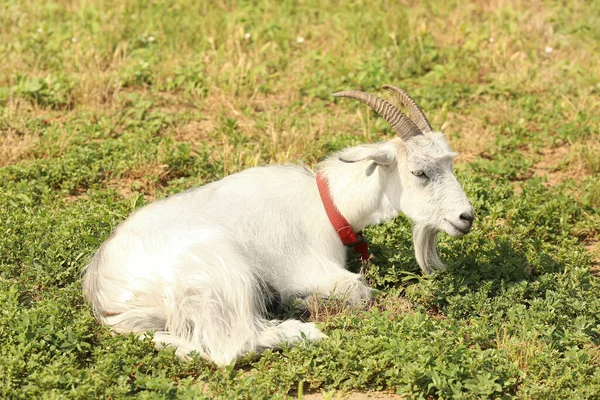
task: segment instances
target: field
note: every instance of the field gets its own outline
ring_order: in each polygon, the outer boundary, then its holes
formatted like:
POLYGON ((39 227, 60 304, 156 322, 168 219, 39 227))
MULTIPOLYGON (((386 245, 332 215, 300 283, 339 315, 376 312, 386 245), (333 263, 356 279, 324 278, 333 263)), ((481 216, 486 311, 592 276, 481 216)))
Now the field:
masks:
POLYGON ((0 398, 249 398, 337 398, 374 392, 381 398, 600 399, 600 1, 477 0, 473 1, 364 0, 232 1, 0 0, 0 369, 0 398), (413 255, 410 222, 403 217, 366 231, 374 258, 364 274, 378 292, 375 304, 367 309, 351 308, 340 302, 322 300, 312 306, 310 319, 317 321, 329 339, 247 357, 233 366, 218 368, 197 357, 188 363, 177 360, 172 349, 155 351, 149 339, 113 335, 96 321, 82 295, 80 273, 95 250, 136 207, 256 165, 302 162, 312 168, 330 152, 348 146, 395 137, 387 123, 360 103, 333 99, 330 94, 343 89, 361 89, 390 99, 381 86, 388 83, 404 88, 422 105, 435 129, 445 132, 459 157, 454 168, 477 213, 473 233, 458 239, 442 234, 438 243, 448 271, 423 277, 413 255))

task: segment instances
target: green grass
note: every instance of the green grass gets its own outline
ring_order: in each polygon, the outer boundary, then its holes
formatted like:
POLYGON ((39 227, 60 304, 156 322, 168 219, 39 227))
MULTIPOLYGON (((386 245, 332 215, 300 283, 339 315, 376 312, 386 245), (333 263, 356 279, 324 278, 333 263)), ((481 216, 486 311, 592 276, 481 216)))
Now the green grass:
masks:
POLYGON ((600 3, 596 1, 415 2, 317 1, 90 1, 86 2, 1 0, 0 13, 0 222, 0 398, 199 398, 269 398, 309 392, 387 391, 409 398, 600 398, 600 286, 597 249, 600 236, 600 117, 600 3), (247 357, 235 366, 218 369, 200 359, 181 363, 170 350, 154 351, 150 340, 114 335, 95 321, 81 294, 80 272, 97 248, 119 222, 146 203, 256 165, 300 161, 312 166, 329 152, 350 145, 393 137, 385 122, 354 102, 336 102, 329 94, 344 89, 360 89, 378 94, 386 82, 408 89, 426 111, 434 127, 446 132, 454 148, 462 152, 456 172, 478 214, 474 231, 460 240, 441 235, 440 250, 450 269, 426 278, 419 273, 411 246, 409 221, 402 217, 367 231, 375 259, 365 275, 379 292, 376 304, 367 311, 322 304, 318 319, 329 340, 247 357))

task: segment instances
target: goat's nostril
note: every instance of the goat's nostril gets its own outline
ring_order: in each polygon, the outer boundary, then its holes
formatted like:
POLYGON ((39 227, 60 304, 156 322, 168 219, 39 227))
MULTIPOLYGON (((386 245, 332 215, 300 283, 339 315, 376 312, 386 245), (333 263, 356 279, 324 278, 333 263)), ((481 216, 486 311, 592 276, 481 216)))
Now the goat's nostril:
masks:
POLYGON ((463 220, 467 221, 472 223, 474 219, 474 215, 471 213, 469 213, 465 212, 460 215, 460 219, 463 220))

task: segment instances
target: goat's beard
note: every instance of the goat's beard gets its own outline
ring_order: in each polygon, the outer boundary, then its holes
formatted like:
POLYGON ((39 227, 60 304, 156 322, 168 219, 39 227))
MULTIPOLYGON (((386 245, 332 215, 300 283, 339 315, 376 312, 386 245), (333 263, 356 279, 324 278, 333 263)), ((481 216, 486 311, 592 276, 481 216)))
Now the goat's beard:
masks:
POLYGON ((439 230, 431 226, 422 224, 415 224, 413 227, 413 240, 416 259, 423 272, 427 274, 433 273, 435 269, 440 269, 445 267, 445 265, 440 258, 437 249, 437 238, 439 230))

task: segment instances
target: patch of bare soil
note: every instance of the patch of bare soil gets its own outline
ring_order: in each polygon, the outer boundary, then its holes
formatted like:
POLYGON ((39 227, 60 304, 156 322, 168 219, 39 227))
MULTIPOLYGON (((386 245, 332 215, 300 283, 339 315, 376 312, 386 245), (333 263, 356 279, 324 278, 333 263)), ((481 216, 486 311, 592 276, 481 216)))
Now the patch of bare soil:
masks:
POLYGON ((112 179, 107 183, 107 187, 115 190, 118 194, 124 198, 130 198, 135 191, 133 187, 135 180, 129 179, 112 179))
MULTIPOLYGON (((137 195, 143 194, 146 199, 151 200, 156 200, 157 196, 156 197, 157 186, 148 180, 143 178, 138 179, 129 177, 125 177, 118 179, 111 179, 106 183, 106 187, 114 190, 119 195, 125 199, 129 199, 137 195)), ((82 191, 75 194, 72 194, 65 197, 65 201, 69 203, 88 198, 87 192, 82 191)))
POLYGON ((64 198, 65 202, 70 203, 75 202, 82 199, 87 199, 89 198, 87 192, 83 191, 78 191, 77 193, 68 195, 64 198))
POLYGON ((125 177, 127 178, 113 179, 107 183, 107 187, 113 189, 121 196, 127 200, 137 194, 141 193, 149 200, 156 200, 157 196, 157 190, 160 185, 158 185, 148 179, 143 178, 139 178, 125 177))
POLYGON ((168 165, 157 161, 149 164, 141 165, 131 168, 123 173, 123 175, 119 178, 109 180, 106 186, 113 189, 124 198, 129 198, 133 196, 137 193, 142 193, 148 200, 156 200, 158 190, 166 185, 168 178, 168 165))
MULTIPOLYGON (((570 145, 560 147, 551 147, 543 148, 536 153, 525 150, 521 151, 524 157, 535 159, 539 159, 532 167, 526 179, 533 177, 545 177, 547 186, 554 186, 559 184, 568 179, 581 179, 589 175, 585 168, 578 162, 573 162, 573 149, 570 145)), ((518 180, 515 184, 515 193, 521 193, 522 189, 518 180)))
POLYGON ((494 134, 485 126, 484 121, 479 115, 462 115, 455 113, 448 113, 446 121, 442 125, 440 130, 444 132, 455 132, 459 135, 456 137, 450 135, 449 140, 453 149, 460 154, 456 161, 459 163, 466 163, 486 153, 494 145, 494 134))
POLYGON ((21 134, 10 130, 4 134, 0 135, 0 167, 12 164, 18 161, 27 155, 28 151, 34 147, 38 139, 37 135, 26 133, 21 134))
POLYGON ((546 177, 548 185, 552 186, 556 185, 569 178, 580 178, 585 175, 584 171, 573 168, 568 168, 567 164, 571 150, 570 146, 563 146, 561 147, 545 148, 540 151, 541 160, 532 167, 534 176, 546 177))
POLYGON ((208 119, 207 120, 195 121, 191 121, 188 123, 175 129, 173 134, 175 140, 187 142, 191 143, 195 146, 201 145, 203 141, 209 138, 210 134, 215 128, 215 121, 208 119))
POLYGON ((6 105, 6 109, 11 117, 3 121, 7 126, 0 129, 0 167, 15 164, 26 159, 38 159, 50 156, 57 157, 63 154, 71 142, 74 136, 73 132, 62 128, 64 123, 69 117, 69 112, 49 111, 35 107, 23 99, 11 99, 6 105), (45 146, 41 134, 45 130, 40 127, 30 127, 27 122, 35 118, 42 127, 57 126, 61 128, 60 133, 52 138, 52 146, 45 146), (47 147, 51 147, 50 152, 47 147))
POLYGON ((592 254, 593 259, 592 263, 591 272, 595 277, 600 277, 600 240, 593 239, 586 242, 584 246, 588 252, 592 254))

